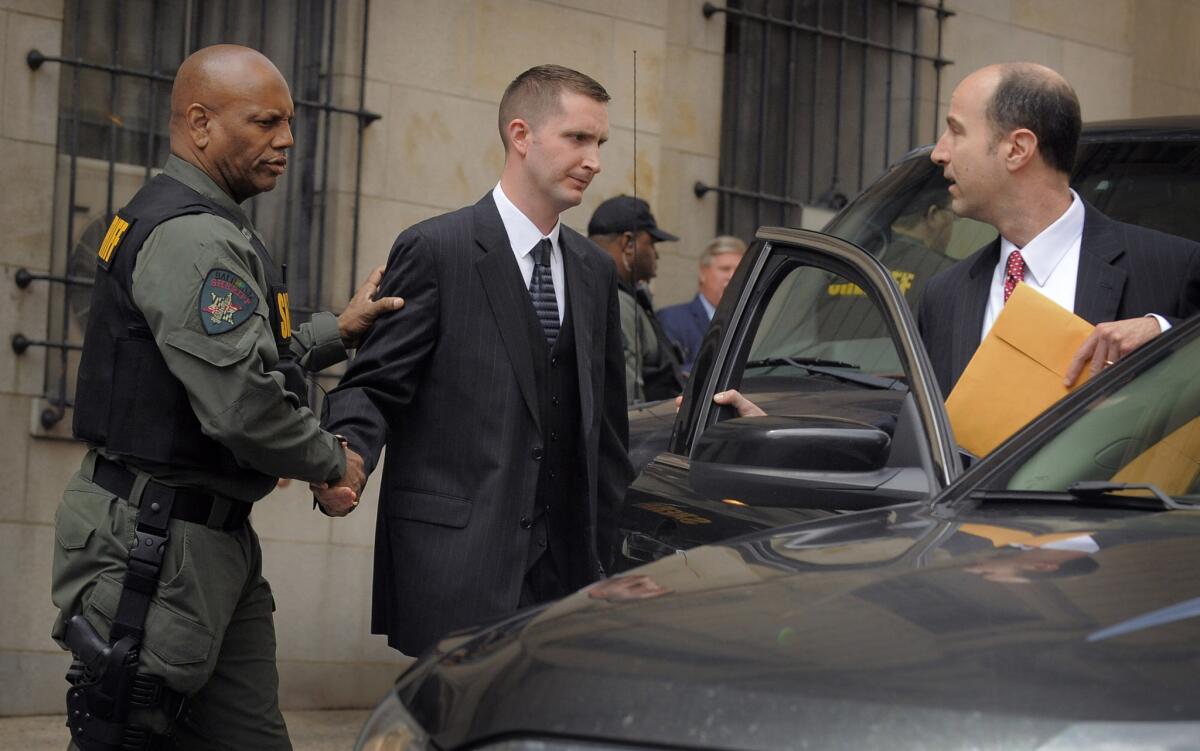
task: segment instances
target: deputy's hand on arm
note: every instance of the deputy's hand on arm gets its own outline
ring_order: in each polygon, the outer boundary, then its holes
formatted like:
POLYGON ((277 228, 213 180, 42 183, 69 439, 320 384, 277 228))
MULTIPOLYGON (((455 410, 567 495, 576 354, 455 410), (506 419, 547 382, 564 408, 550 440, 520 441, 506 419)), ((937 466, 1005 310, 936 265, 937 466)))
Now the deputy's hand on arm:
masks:
POLYGON ((380 314, 400 309, 405 304, 402 297, 386 297, 375 300, 385 267, 381 265, 372 271, 366 280, 358 289, 343 312, 338 317, 338 324, 340 335, 346 348, 352 349, 357 347, 362 337, 380 314))
POLYGON ((1150 316, 1098 324, 1076 353, 1065 373, 1064 386, 1071 387, 1081 374, 1085 366, 1089 366, 1090 376, 1095 376, 1105 368, 1115 364, 1134 350, 1159 335, 1163 330, 1157 318, 1150 316))
POLYGON ((366 479, 362 457, 343 443, 346 459, 346 466, 344 474, 336 484, 331 485, 327 483, 310 485, 316 499, 327 515, 337 517, 346 516, 357 507, 366 479))

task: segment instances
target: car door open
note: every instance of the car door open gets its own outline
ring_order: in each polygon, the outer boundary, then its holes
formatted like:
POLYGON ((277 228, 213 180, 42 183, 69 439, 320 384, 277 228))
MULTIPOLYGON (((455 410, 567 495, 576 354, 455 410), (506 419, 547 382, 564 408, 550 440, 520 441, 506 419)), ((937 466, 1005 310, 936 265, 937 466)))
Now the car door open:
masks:
POLYGON ((689 483, 695 492, 750 505, 852 510, 929 497, 956 476, 959 466, 941 400, 907 304, 888 271, 870 255, 845 241, 818 233, 787 229, 763 229, 757 237, 764 243, 742 290, 743 303, 732 315, 725 341, 704 385, 690 395, 698 399, 689 448, 689 483), (766 416, 737 416, 732 409, 712 404, 712 394, 736 388, 766 416))

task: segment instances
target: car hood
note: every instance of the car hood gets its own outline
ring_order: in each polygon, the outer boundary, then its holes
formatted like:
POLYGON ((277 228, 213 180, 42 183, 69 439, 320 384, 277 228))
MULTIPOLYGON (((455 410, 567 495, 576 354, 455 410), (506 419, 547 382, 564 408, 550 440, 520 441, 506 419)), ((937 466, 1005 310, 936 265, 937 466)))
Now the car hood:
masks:
POLYGON ((700 547, 600 583, 548 606, 520 614, 495 628, 450 638, 403 676, 396 685, 401 699, 443 749, 500 736, 556 736, 717 748, 1074 748, 1125 737, 1129 748, 1150 746, 1175 733, 1187 733, 1189 746, 1200 729, 1200 648, 1200 512, 1157 513, 1002 505, 952 515, 915 504, 854 514, 750 536, 724 545, 700 547))

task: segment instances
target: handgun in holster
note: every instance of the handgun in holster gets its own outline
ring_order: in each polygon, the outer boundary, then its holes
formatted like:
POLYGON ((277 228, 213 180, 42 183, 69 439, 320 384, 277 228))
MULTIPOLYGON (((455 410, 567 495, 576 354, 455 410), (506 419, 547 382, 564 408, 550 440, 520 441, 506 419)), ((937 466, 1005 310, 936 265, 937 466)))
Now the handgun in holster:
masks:
POLYGON ((67 621, 64 638, 74 658, 66 676, 71 685, 67 694, 67 721, 74 743, 83 751, 147 751, 168 747, 168 738, 129 723, 129 712, 132 707, 162 708, 171 716, 176 715, 182 706, 182 695, 165 688, 162 678, 138 673, 140 648, 133 636, 126 636, 113 643, 104 640, 84 616, 76 615, 67 621))

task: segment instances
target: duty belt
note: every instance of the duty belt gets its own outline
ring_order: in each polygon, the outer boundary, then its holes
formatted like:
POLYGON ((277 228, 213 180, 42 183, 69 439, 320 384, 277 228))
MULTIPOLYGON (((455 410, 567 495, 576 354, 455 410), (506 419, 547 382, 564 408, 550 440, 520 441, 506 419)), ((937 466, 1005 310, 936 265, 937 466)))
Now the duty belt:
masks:
MULTIPOLYGON (((202 524, 211 528, 231 531, 241 528, 250 514, 253 504, 219 497, 197 489, 169 486, 151 479, 146 485, 141 496, 141 504, 161 502, 171 498, 171 518, 202 524)), ((118 463, 98 455, 93 475, 93 482, 111 493, 126 500, 130 499, 136 478, 136 474, 118 463)))

